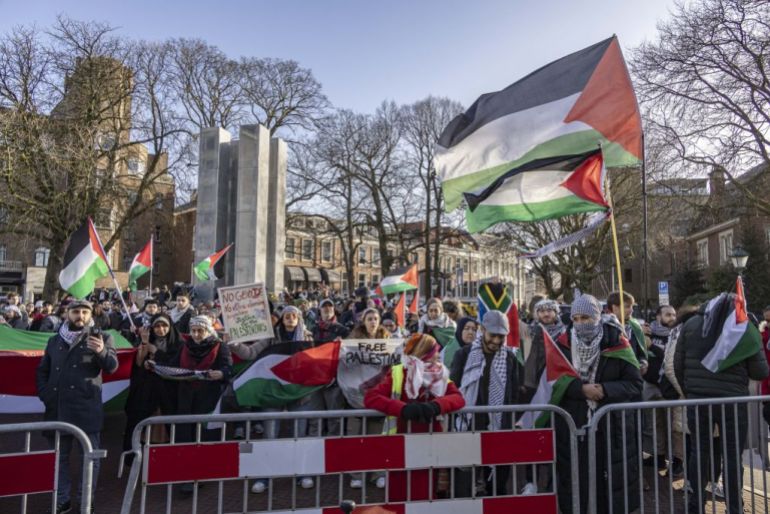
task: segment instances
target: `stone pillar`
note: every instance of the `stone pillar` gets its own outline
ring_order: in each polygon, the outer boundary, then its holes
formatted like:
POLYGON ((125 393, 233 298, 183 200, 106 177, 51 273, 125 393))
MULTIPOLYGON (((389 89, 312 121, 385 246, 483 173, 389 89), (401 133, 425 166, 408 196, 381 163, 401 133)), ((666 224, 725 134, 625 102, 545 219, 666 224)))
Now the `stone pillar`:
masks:
POLYGON ((272 222, 268 217, 268 194, 270 133, 263 125, 246 125, 240 127, 240 135, 238 150, 237 206, 235 236, 235 266, 234 281, 236 285, 266 280, 267 240, 268 227, 272 222))
MULTIPOLYGON (((200 138, 196 225, 194 241, 194 263, 199 262, 221 248, 220 244, 226 239, 226 221, 221 212, 227 208, 226 197, 229 185, 223 179, 222 163, 226 168, 228 159, 222 145, 230 144, 231 136, 229 132, 220 128, 206 128, 201 131, 200 138)), ((200 283, 195 277, 193 283, 200 283)))
POLYGON ((285 221, 285 202, 287 158, 287 145, 282 139, 272 138, 270 148, 269 182, 268 203, 268 214, 270 221, 267 234, 267 263, 266 286, 268 291, 276 293, 283 290, 284 284, 285 221))

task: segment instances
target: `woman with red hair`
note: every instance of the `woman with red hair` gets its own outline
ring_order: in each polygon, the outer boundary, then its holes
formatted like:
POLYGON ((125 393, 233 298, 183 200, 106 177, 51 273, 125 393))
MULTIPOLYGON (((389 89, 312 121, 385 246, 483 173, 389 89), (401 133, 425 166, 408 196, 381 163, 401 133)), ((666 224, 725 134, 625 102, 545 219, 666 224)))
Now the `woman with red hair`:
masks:
MULTIPOLYGON (((411 336, 405 344, 402 364, 395 365, 379 384, 367 392, 364 401, 365 407, 382 412, 388 416, 383 432, 389 434, 408 433, 439 432, 443 431, 443 415, 462 409, 466 402, 457 388, 449 379, 449 372, 440 360, 441 347, 432 336, 417 333, 411 336)), ((411 471, 411 495, 407 498, 406 472, 400 471, 388 473, 390 502, 424 500, 429 499, 429 472, 425 470, 411 471)), ((447 483, 441 483, 436 479, 447 470, 434 470, 433 491, 446 491, 447 483)))

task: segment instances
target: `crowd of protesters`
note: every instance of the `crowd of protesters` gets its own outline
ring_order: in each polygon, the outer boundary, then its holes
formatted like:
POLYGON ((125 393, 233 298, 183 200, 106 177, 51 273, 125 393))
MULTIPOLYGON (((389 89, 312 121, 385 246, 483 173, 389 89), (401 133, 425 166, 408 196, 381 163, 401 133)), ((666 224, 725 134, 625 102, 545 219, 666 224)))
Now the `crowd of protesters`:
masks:
MULTIPOLYGON (((188 288, 177 287, 172 292, 164 286, 145 299, 140 309, 128 294, 122 299, 102 290, 95 292, 90 302, 65 298, 57 307, 49 302, 23 305, 10 293, 0 306, 6 324, 17 329, 54 333, 38 374, 38 391, 46 407, 47 419, 74 420, 55 409, 56 362, 68 359, 66 349, 78 341, 98 356, 83 373, 89 379, 115 370, 115 349, 107 333, 84 331, 84 327, 116 330, 137 348, 126 402, 125 451, 131 448, 131 434, 140 421, 157 414, 200 414, 212 412, 233 378, 233 356, 250 362, 275 343, 290 343, 293 353, 342 339, 403 339, 402 360, 365 394, 364 406, 383 412, 383 418, 334 420, 302 419, 293 424, 293 437, 386 433, 434 431, 510 430, 522 420, 510 413, 459 415, 451 427, 441 420, 466 406, 504 406, 530 403, 545 367, 546 343, 551 340, 578 373, 559 404, 579 427, 588 423, 598 408, 610 403, 749 395, 749 380, 762 380, 767 391, 769 350, 755 354, 722 373, 711 373, 699 363, 718 337, 733 300, 731 295, 720 296, 717 308, 661 306, 650 324, 632 318, 634 298, 624 293, 622 314, 619 293, 610 293, 605 306, 591 295, 579 295, 571 305, 568 318, 556 301, 537 297, 521 313, 519 350, 506 345, 510 319, 498 311, 489 311, 480 319, 465 315, 461 302, 431 298, 400 327, 394 301, 370 296, 367 288, 358 288, 355 298, 347 298, 326 290, 286 292, 270 302, 275 338, 245 343, 228 343, 216 301, 194 304, 188 288), (207 380, 191 382, 166 381, 152 371, 156 364, 204 372, 207 380), (630 346, 636 360, 613 358, 614 349, 630 346), (436 329, 453 329, 454 340, 438 344, 436 329)), ((600 476, 628 474, 628 481, 615 480, 610 491, 602 483, 597 492, 599 512, 638 508, 641 475, 636 458, 624 460, 623 456, 645 454, 643 462, 679 480, 687 469, 691 489, 710 488, 716 494, 722 483, 708 483, 706 468, 711 460, 703 441, 738 427, 742 436, 724 440, 738 456, 746 437, 746 411, 739 408, 713 427, 680 410, 674 411, 670 439, 659 435, 653 444, 649 439, 651 419, 646 413, 638 427, 636 418, 612 419, 613 435, 599 431, 596 462, 600 476), (638 447, 637 430, 645 432, 642 448, 638 447), (604 440, 626 448, 604 448, 604 440)), ((535 494, 540 486, 530 470, 511 481, 511 466, 499 466, 476 473, 456 469, 453 495, 535 494)), ((408 489, 403 473, 350 474, 349 486, 358 489, 369 479, 380 489, 389 484, 390 500, 417 499, 450 495, 448 476, 438 472, 430 485, 428 473, 413 473, 408 489)), ((580 487, 581 513, 587 508, 588 482, 572 483, 569 438, 565 422, 555 418, 557 473, 545 487, 556 485, 561 513, 573 512, 571 487, 580 487)), ((296 412, 353 408, 335 383, 277 410, 296 412)), ((245 425, 234 425, 233 438, 280 438, 280 422, 251 423, 252 433, 245 433, 245 425)), ((102 408, 92 401, 85 425, 94 445, 98 447, 102 408)), ((67 466, 59 466, 61 513, 69 507, 69 477, 60 475, 67 466)), ((726 492, 731 512, 741 504, 739 483, 734 479, 726 492)), ((587 474, 588 449, 583 440, 577 447, 580 476, 587 474)), ((193 426, 179 425, 176 441, 194 441, 193 426)), ((250 490, 258 495, 268 489, 270 476, 254 481, 250 490)), ((770 312, 767 308, 761 329, 764 345, 770 337, 770 312)), ((739 462, 726 458, 715 467, 734 474, 739 462)), ((665 411, 655 416, 657 434, 666 434, 665 411)), ((299 477, 298 486, 309 489, 317 485, 313 476, 299 477)), ((702 512, 698 494, 690 496, 690 512, 702 512)), ((216 430, 202 430, 202 440, 222 437, 216 430)), ((192 484, 181 485, 182 494, 193 492, 192 484)), ((152 434, 162 440, 168 434, 152 434)))

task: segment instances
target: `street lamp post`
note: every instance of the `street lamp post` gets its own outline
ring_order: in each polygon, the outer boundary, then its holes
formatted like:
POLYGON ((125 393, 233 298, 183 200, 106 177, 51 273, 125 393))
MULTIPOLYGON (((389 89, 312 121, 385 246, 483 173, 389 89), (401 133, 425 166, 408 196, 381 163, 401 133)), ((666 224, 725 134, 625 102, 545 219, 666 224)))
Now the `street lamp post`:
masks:
POLYGON ((740 276, 742 273, 745 269, 749 255, 747 251, 741 246, 739 245, 734 247, 730 257, 732 264, 740 276))

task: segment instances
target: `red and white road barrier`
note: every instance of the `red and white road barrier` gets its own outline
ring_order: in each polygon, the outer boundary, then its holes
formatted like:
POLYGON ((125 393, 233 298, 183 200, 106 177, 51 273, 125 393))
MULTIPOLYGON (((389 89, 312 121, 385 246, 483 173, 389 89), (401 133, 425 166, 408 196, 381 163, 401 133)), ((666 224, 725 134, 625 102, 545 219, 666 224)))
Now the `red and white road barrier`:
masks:
POLYGON ((4 477, 0 481, 0 497, 40 493, 53 491, 55 486, 56 456, 56 451, 35 452, 0 455, 0 477, 4 477))
MULTIPOLYGON (((556 497, 552 494, 547 495, 539 495, 475 499, 465 499, 443 500, 431 502, 416 502, 405 504, 367 505, 356 508, 353 514, 496 514, 527 513, 548 514, 557 512, 556 497)), ((342 514, 342 510, 335 507, 333 508, 303 509, 292 511, 273 511, 269 514, 342 514)))
POLYGON ((550 463, 554 461, 553 430, 515 430, 513 431, 473 433, 447 433, 329 438, 315 438, 220 442, 208 443, 153 445, 145 448, 144 475, 147 484, 151 484, 261 477, 302 476, 363 471, 435 468, 493 465, 550 463))

